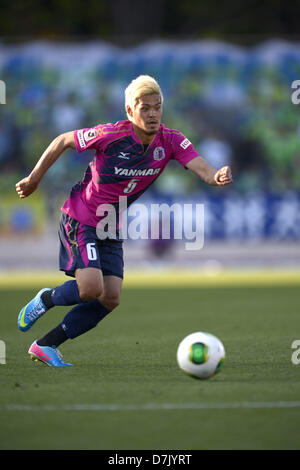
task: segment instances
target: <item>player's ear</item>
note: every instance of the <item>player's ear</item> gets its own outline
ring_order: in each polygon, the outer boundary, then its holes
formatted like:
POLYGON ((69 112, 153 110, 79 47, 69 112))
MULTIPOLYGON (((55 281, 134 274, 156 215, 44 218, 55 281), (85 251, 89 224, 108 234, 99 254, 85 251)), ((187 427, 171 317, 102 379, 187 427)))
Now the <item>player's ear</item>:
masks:
POLYGON ((128 106, 127 104, 126 109, 126 110, 128 117, 132 118, 133 116, 133 112, 129 104, 128 106))

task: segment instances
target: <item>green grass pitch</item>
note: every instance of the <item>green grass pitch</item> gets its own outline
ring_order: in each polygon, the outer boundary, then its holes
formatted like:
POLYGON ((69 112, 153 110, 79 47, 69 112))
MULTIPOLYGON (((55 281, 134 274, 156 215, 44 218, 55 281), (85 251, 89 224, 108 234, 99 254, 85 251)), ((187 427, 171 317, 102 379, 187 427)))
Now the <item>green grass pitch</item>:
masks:
POLYGON ((61 346, 65 361, 73 363, 73 368, 52 368, 30 360, 27 351, 31 342, 59 323, 67 309, 57 306, 39 320, 29 332, 23 333, 17 329, 17 316, 20 309, 36 292, 37 288, 18 288, 18 284, 13 288, 1 288, 0 338, 6 343, 6 364, 0 365, 0 449, 7 449, 234 449, 300 449, 300 366, 292 363, 292 342, 300 337, 299 285, 267 286, 232 286, 180 288, 154 287, 124 288, 121 305, 94 330, 61 346), (227 356, 223 370, 212 379, 201 381, 191 378, 180 371, 176 363, 177 344, 188 334, 200 330, 215 334, 223 341, 227 356))

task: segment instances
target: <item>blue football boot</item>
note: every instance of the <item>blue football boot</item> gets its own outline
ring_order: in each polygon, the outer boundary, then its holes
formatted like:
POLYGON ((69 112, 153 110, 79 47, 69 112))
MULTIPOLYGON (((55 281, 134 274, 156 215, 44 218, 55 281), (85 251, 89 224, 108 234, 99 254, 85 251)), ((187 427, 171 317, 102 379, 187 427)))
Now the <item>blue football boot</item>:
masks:
POLYGON ((48 288, 44 288, 38 292, 38 293, 26 306, 22 308, 19 314, 18 321, 18 326, 20 330, 24 332, 29 330, 38 319, 48 310, 41 299, 41 294, 46 291, 52 289, 48 288))

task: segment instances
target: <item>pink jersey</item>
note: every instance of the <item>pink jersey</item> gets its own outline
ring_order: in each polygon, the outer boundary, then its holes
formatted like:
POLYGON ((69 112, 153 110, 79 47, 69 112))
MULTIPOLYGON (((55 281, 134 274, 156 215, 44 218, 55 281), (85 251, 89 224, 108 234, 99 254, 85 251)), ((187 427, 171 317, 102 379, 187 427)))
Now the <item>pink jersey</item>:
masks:
POLYGON ((184 167, 190 161, 199 155, 189 140, 179 131, 166 128, 162 123, 151 145, 145 148, 134 132, 132 123, 128 121, 121 121, 114 124, 102 124, 94 127, 74 131, 74 135, 77 151, 82 152, 88 149, 95 149, 95 155, 93 161, 89 165, 85 173, 83 180, 79 182, 72 188, 70 196, 63 205, 62 210, 73 218, 84 224, 96 227, 103 216, 97 216, 97 208, 102 204, 110 204, 117 207, 121 196, 127 196, 127 207, 137 199, 162 172, 170 159, 175 159, 184 167))

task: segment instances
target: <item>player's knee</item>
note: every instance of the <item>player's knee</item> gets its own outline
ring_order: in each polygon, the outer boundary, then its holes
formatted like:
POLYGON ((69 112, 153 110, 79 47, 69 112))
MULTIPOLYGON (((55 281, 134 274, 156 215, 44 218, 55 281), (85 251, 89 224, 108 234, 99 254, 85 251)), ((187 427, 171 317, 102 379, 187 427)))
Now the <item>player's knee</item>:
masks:
POLYGON ((102 298, 101 302, 104 306, 110 310, 114 310, 120 303, 120 295, 116 294, 118 295, 111 295, 109 296, 107 295, 102 298))
POLYGON ((103 292, 103 281, 101 272, 97 269, 93 268, 88 268, 86 269, 78 269, 75 274, 79 293, 80 298, 84 302, 92 301, 99 297, 103 292))
POLYGON ((95 286, 91 285, 86 285, 79 288, 79 293, 80 297, 83 302, 87 302, 93 300, 97 298, 101 295, 101 287, 96 285, 95 286))

